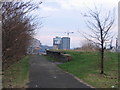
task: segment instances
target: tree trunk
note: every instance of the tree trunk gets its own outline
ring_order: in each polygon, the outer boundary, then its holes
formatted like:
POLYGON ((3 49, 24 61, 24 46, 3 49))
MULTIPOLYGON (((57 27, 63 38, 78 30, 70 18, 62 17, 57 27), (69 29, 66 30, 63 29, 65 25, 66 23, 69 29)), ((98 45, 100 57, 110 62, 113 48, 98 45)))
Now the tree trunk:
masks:
POLYGON ((100 74, 104 74, 104 48, 102 44, 101 53, 101 70, 100 74))

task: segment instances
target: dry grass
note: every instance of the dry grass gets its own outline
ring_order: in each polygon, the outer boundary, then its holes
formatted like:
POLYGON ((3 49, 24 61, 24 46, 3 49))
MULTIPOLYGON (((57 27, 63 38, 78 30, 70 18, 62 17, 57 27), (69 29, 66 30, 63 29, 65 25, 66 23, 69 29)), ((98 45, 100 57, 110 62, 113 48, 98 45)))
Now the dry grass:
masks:
POLYGON ((23 58, 18 62, 14 64, 4 71, 3 82, 3 88, 21 88, 26 87, 26 84, 28 80, 28 72, 29 68, 28 61, 29 60, 28 56, 27 56, 23 58))

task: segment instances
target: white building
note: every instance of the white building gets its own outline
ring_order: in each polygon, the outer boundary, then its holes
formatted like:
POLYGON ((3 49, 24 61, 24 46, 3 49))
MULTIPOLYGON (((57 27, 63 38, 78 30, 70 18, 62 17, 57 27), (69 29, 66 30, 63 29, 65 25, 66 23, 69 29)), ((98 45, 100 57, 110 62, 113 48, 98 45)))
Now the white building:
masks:
POLYGON ((34 38, 31 40, 30 39, 30 44, 28 48, 27 49, 27 53, 30 54, 38 54, 41 48, 41 44, 40 41, 34 38))

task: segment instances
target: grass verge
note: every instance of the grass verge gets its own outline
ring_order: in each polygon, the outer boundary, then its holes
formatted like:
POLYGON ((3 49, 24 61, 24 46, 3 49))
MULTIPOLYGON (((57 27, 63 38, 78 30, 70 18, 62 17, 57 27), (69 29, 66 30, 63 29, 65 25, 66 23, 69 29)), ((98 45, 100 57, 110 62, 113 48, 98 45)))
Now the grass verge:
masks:
POLYGON ((28 60, 29 62, 29 56, 26 56, 24 57, 19 61, 16 63, 12 65, 7 69, 4 71, 3 82, 3 88, 23 88, 24 87, 25 88, 26 87, 26 83, 28 82, 29 66, 28 60))
POLYGON ((68 55, 69 53, 72 57, 73 58, 72 61, 57 65, 59 66, 57 67, 59 67, 65 71, 66 71, 76 76, 82 80, 83 81, 94 87, 99 88, 111 88, 113 85, 116 89, 118 86, 118 54, 116 53, 111 52, 107 52, 105 53, 104 70, 106 74, 107 75, 101 75, 100 72, 100 64, 99 53, 97 52, 83 52, 67 51, 63 51, 66 52, 68 55))

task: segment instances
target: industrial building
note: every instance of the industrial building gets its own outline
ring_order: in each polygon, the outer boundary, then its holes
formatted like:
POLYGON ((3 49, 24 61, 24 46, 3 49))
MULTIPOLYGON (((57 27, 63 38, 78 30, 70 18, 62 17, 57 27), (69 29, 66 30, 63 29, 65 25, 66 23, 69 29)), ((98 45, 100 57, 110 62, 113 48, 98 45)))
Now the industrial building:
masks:
POLYGON ((61 48, 64 49, 70 49, 70 38, 68 37, 62 37, 61 44, 61 48))
POLYGON ((56 49, 61 49, 61 37, 57 37, 53 38, 53 48, 56 49))
POLYGON ((53 49, 70 49, 70 38, 68 37, 61 37, 63 38, 59 37, 55 37, 54 39, 53 37, 53 49))

